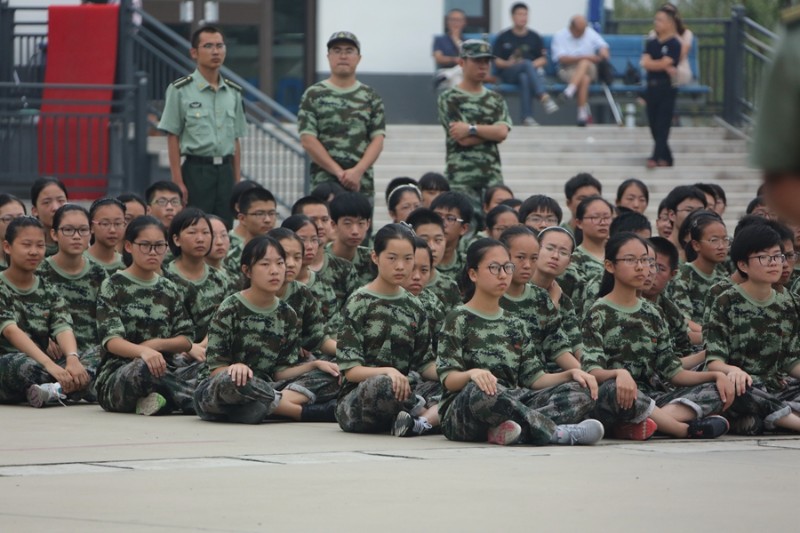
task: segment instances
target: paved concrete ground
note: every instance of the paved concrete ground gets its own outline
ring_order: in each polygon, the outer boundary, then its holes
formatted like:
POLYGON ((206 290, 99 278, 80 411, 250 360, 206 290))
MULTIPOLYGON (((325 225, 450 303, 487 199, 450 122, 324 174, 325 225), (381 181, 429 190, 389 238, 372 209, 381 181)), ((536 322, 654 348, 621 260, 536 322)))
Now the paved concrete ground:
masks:
POLYGON ((384 435, 355 435, 342 433, 335 424, 268 423, 257 427, 210 423, 191 417, 145 417, 104 413, 98 406, 83 405, 35 410, 28 407, 0 407, 0 532, 37 531, 107 532, 244 531, 546 531, 797 531, 795 508, 800 487, 800 437, 734 438, 700 442, 654 440, 644 443, 605 441, 594 447, 498 447, 480 444, 452 443, 440 436, 400 439, 384 435))

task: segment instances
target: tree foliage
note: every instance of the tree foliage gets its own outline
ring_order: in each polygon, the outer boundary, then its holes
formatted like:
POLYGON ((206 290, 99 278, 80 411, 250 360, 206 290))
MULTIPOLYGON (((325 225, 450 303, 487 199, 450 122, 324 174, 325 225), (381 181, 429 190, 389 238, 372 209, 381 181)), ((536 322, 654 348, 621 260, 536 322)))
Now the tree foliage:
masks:
MULTIPOLYGON (((778 23, 780 10, 786 4, 786 0, 673 0, 672 3, 678 6, 683 19, 702 18, 730 18, 732 8, 737 5, 743 5, 747 16, 769 29, 775 29, 778 23)), ((664 4, 664 0, 615 0, 614 19, 629 19, 650 18, 660 6, 664 4)))

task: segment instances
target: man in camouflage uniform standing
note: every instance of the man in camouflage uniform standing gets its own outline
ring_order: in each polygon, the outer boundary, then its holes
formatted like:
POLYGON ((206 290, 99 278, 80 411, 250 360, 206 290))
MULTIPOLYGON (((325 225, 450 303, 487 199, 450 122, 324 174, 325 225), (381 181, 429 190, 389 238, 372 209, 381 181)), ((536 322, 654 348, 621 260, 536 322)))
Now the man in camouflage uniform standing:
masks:
POLYGON ((484 189, 503 183, 498 145, 506 139, 511 127, 511 122, 505 100, 497 93, 484 88, 483 82, 489 73, 492 55, 490 44, 479 40, 467 40, 462 45, 459 62, 463 71, 463 81, 457 86, 442 93, 438 99, 439 119, 447 133, 446 144, 446 173, 452 189, 464 192, 478 202, 484 189))
POLYGON ((385 134, 385 123, 383 102, 376 92, 356 79, 356 68, 361 58, 359 41, 353 33, 343 31, 334 33, 328 41, 328 57, 331 73, 330 77, 309 87, 303 95, 298 116, 298 127, 302 145, 311 158, 311 187, 327 182, 337 182, 347 189, 364 195, 373 203, 374 190, 373 165, 382 151, 385 134))

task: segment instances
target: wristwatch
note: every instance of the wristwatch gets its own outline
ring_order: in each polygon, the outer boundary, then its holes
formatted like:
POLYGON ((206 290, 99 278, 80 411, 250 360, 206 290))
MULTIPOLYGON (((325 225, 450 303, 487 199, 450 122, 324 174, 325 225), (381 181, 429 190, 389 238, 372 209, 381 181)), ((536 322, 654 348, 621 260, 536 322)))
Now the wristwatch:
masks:
POLYGON ((468 131, 469 135, 473 136, 477 135, 477 126, 474 124, 470 124, 468 128, 468 131))

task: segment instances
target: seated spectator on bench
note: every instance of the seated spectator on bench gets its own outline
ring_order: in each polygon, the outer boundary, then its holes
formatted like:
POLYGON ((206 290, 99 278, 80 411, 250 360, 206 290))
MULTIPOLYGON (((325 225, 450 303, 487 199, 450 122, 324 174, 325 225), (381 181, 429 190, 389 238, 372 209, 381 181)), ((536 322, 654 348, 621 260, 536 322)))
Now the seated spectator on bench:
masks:
POLYGON ((495 62, 500 78, 505 83, 518 84, 520 89, 521 124, 528 126, 535 125, 531 103, 532 94, 536 96, 548 114, 556 112, 559 108, 546 92, 546 88, 539 71, 547 64, 546 50, 538 33, 528 28, 528 7, 523 3, 515 3, 511 9, 513 26, 499 34, 494 45, 495 62))
POLYGON ((433 56, 436 64, 435 85, 437 89, 446 89, 458 85, 462 79, 462 71, 458 62, 461 45, 463 41, 462 33, 466 23, 466 13, 458 8, 449 10, 446 16, 446 33, 435 37, 433 45, 433 56))
POLYGON ((553 36, 552 43, 552 59, 558 63, 558 77, 568 85, 563 94, 563 98, 570 99, 576 96, 578 109, 577 122, 579 126, 585 126, 590 118, 590 110, 587 102, 588 98, 589 86, 592 82, 597 80, 598 72, 597 65, 604 59, 609 59, 609 46, 603 38, 594 30, 588 27, 585 17, 578 15, 571 18, 568 28, 562 29, 553 36))

